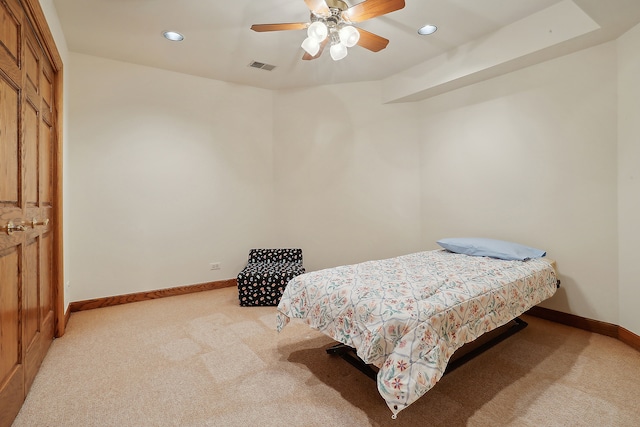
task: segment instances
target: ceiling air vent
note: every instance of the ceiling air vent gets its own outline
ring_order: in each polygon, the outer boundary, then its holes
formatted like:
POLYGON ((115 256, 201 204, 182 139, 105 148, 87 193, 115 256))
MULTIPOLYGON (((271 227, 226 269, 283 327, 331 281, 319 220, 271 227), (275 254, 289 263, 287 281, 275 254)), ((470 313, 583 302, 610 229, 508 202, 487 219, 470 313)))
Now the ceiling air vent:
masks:
POLYGON ((251 67, 261 69, 268 71, 272 71, 276 66, 255 61, 253 61, 248 65, 251 67))

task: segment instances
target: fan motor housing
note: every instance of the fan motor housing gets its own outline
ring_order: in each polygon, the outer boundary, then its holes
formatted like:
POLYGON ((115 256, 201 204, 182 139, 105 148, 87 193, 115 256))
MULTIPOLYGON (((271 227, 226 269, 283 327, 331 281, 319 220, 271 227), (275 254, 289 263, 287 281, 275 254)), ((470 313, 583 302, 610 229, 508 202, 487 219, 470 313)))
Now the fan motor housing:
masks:
POLYGON ((334 13, 332 9, 337 9, 341 12, 345 11, 345 10, 349 9, 349 7, 344 1, 338 0, 325 0, 325 2, 328 8, 334 13))
POLYGON ((325 0, 326 5, 329 9, 330 15, 317 14, 313 11, 311 11, 311 21, 314 22, 319 20, 325 23, 328 27, 334 28, 338 26, 343 20, 342 13, 350 8, 344 1, 338 0, 325 0))

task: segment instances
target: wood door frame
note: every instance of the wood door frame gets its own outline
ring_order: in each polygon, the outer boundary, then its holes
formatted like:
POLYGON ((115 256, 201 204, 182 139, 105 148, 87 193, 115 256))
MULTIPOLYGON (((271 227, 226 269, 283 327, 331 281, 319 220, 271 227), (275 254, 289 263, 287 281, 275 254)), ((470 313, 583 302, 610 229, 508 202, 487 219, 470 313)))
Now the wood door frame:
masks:
POLYGON ((60 337, 65 333, 64 280, 63 245, 63 191, 62 186, 63 156, 62 144, 63 140, 62 124, 63 110, 63 62, 43 11, 38 0, 20 0, 28 17, 31 22, 38 37, 42 44, 43 51, 48 57, 54 69, 54 91, 53 114, 55 126, 52 147, 52 159, 53 212, 52 225, 54 242, 52 250, 52 285, 54 320, 54 337, 60 337))

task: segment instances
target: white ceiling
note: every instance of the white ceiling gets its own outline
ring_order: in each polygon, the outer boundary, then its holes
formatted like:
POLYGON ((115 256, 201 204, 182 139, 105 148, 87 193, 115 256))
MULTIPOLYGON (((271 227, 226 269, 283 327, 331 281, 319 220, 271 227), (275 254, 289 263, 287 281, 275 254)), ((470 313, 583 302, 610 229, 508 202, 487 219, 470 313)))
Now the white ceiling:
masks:
MULTIPOLYGON (((303 54, 300 44, 306 36, 305 30, 258 33, 249 29, 255 23, 309 22, 309 12, 303 0, 53 0, 70 51, 144 65, 213 79, 271 89, 281 89, 359 81, 381 80, 469 43, 564 0, 407 0, 404 9, 363 22, 357 26, 391 40, 388 47, 376 54, 358 46, 349 49, 349 56, 335 63, 326 52, 318 59, 311 61, 300 60, 303 54), (185 34, 185 40, 179 43, 166 41, 161 34, 165 30, 174 30, 185 34), (427 23, 438 25, 438 31, 430 36, 418 36, 417 28, 427 23), (272 72, 247 66, 252 60, 276 65, 272 72)), ((607 28, 606 37, 615 37, 640 20, 640 0, 573 0, 600 25, 607 28)), ((589 38, 588 43, 594 44, 604 41, 600 38, 589 38)), ((353 6, 361 0, 347 0, 353 6)))

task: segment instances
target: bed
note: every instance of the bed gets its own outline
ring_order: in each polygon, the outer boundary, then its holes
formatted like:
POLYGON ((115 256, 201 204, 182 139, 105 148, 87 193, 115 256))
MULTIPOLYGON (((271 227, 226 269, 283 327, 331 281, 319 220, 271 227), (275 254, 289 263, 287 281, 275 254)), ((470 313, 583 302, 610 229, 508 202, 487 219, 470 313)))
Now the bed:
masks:
POLYGON ((280 332, 292 318, 298 318, 337 341, 353 349, 363 362, 379 368, 376 377, 378 390, 392 412, 393 418, 434 386, 441 378, 453 353, 463 345, 515 319, 533 306, 549 298, 555 293, 558 283, 552 261, 542 258, 507 260, 456 253, 443 249, 410 254, 393 258, 331 268, 304 274, 289 281, 278 306, 277 328, 280 332))

